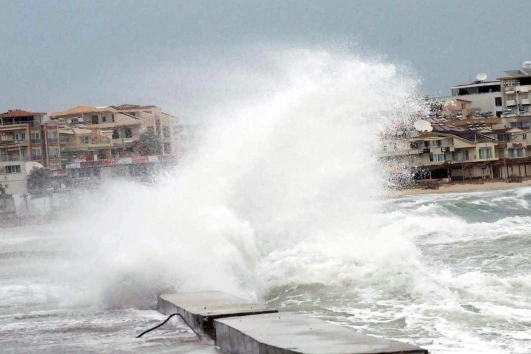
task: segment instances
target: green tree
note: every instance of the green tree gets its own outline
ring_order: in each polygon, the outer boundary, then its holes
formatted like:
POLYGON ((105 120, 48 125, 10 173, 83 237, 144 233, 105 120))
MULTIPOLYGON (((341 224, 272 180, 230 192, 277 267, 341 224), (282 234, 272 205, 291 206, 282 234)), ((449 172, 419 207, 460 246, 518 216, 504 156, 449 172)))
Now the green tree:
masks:
POLYGON ((143 156, 160 155, 162 152, 162 141, 160 135, 157 134, 151 129, 144 132, 139 136, 139 140, 136 143, 136 150, 139 154, 143 156))

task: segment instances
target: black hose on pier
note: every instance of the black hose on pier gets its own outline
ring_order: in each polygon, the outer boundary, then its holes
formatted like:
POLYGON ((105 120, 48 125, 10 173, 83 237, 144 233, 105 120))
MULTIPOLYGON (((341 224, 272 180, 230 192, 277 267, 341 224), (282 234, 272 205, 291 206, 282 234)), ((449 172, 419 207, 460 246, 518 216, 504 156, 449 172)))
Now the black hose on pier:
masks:
MULTIPOLYGON (((145 334, 150 332, 162 326, 168 322, 173 316, 178 316, 182 319, 184 323, 186 323, 183 317, 178 313, 174 313, 170 315, 169 314, 168 318, 161 323, 156 326, 145 331, 138 335, 136 338, 140 338, 141 337, 145 334)), ((196 331, 191 327, 189 328, 200 338, 198 339, 202 339, 202 336, 196 331)))

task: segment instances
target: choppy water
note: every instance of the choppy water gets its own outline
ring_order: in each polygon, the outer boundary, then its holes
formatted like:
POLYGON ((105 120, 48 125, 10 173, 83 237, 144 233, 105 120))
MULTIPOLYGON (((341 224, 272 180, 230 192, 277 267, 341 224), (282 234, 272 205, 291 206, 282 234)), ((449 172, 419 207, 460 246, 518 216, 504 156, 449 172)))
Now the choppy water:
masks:
MULTIPOLYGON (((290 247, 280 247, 258 260, 257 273, 264 279, 261 288, 247 289, 279 309, 302 311, 365 333, 417 343, 435 353, 531 353, 531 219, 530 212, 531 188, 511 190, 408 197, 384 202, 382 211, 373 216, 381 232, 378 243, 357 253, 341 252, 342 245, 300 243, 290 247)), ((156 293, 171 285, 147 269, 122 269, 120 276, 110 271, 111 260, 99 265, 80 255, 86 248, 75 247, 71 241, 78 241, 65 220, 59 225, 50 225, 2 229, 0 241, 0 347, 2 352, 57 352, 86 351, 159 352, 193 344, 193 333, 176 322, 149 335, 147 340, 133 338, 141 331, 152 326, 165 317, 154 311, 156 293), (97 268, 109 270, 109 279, 90 280, 90 273, 101 273, 97 268)), ((354 242, 347 237, 340 242, 354 242)))
POLYGON ((253 92, 249 97, 236 97, 218 110, 196 151, 180 163, 179 167, 150 186, 116 180, 92 192, 81 193, 70 208, 60 210, 53 224, 0 230, 0 351, 24 352, 91 351, 165 351, 194 338, 190 331, 176 323, 141 340, 134 340, 135 334, 165 318, 155 311, 157 293, 181 291, 220 290, 245 298, 265 301, 284 310, 304 311, 369 334, 415 342, 437 353, 531 353, 531 266, 529 260, 530 190, 421 196, 389 200, 384 197, 385 177, 374 153, 384 132, 402 126, 418 113, 415 82, 407 72, 391 64, 363 59, 348 52, 288 49, 256 54, 246 60, 247 70, 231 67, 219 74, 253 92))

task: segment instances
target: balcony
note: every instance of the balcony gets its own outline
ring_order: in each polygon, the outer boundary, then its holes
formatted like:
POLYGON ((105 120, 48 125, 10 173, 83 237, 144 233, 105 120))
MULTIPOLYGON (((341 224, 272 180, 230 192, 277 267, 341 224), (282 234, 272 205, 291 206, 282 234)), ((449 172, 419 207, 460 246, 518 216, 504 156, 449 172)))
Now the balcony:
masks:
POLYGON ((13 146, 15 145, 20 146, 18 145, 23 146, 28 144, 28 140, 26 139, 7 139, 3 140, 0 140, 0 146, 6 146, 8 145, 13 146))
POLYGON ((530 99, 522 99, 521 102, 522 105, 530 105, 530 99))
POLYGON ((16 155, 0 155, 0 161, 29 161, 28 157, 24 156, 19 156, 18 154, 16 155))
POLYGON ((57 137, 48 137, 48 143, 57 143, 59 142, 59 138, 57 137))
POLYGON ((42 143, 42 139, 40 138, 32 138, 31 141, 32 144, 40 144, 42 143))
POLYGON ((507 100, 506 103, 506 104, 508 107, 511 106, 516 106, 516 100, 512 99, 511 100, 507 100))
POLYGON ((37 160, 42 160, 42 155, 32 155, 31 158, 31 160, 35 160, 39 161, 37 160))

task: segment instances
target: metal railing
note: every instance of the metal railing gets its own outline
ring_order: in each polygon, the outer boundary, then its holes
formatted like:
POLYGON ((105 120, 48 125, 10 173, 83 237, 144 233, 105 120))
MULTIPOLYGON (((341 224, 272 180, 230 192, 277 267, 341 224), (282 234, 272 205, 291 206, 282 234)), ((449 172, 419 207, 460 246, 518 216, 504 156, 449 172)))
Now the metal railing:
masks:
POLYGON ((0 161, 29 161, 29 158, 25 156, 13 155, 0 155, 0 161))
POLYGON ((40 138, 32 138, 31 141, 32 144, 38 144, 42 143, 42 139, 40 138))

